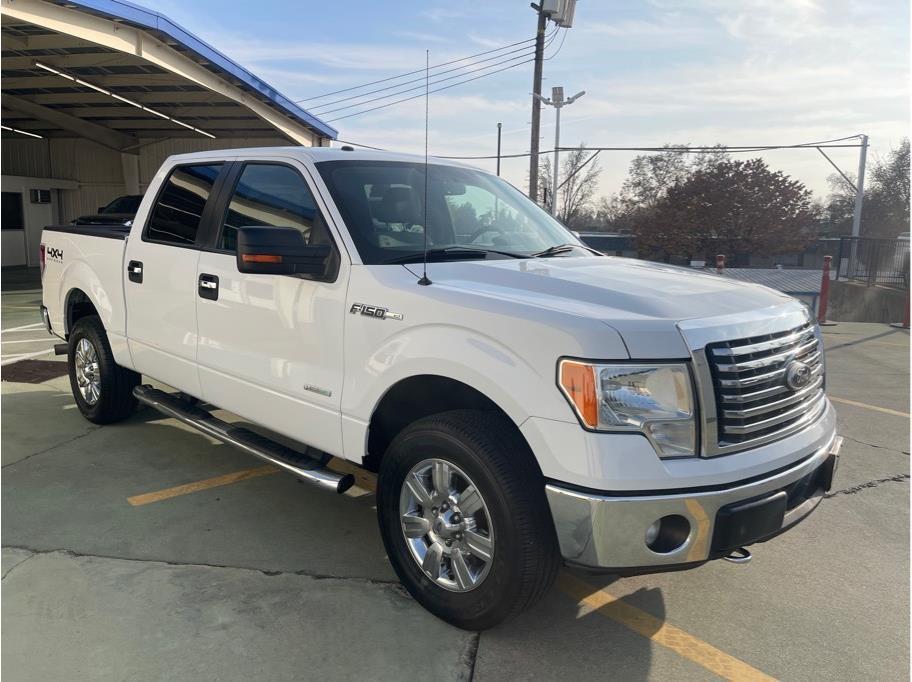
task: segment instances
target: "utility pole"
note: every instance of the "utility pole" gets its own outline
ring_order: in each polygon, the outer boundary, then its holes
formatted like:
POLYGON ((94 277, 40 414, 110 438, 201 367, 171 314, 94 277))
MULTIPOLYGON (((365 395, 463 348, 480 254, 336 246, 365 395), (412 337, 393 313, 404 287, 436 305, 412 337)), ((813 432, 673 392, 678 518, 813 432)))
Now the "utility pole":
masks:
POLYGON ((496 174, 499 178, 500 175, 501 163, 501 141, 502 123, 498 121, 497 126, 497 151, 496 174))
POLYGON ((544 41, 547 17, 543 10, 542 3, 537 5, 532 2, 531 7, 537 12, 538 18, 535 49, 533 80, 533 92, 531 127, 529 178, 529 190, 528 195, 533 201, 537 201, 538 193, 540 125, 541 107, 540 101, 543 66, 544 41))
POLYGON ((551 199, 550 212, 552 216, 556 215, 557 203, 557 194, 559 170, 560 126, 560 114, 563 107, 571 104, 584 95, 586 91, 581 91, 573 96, 566 99, 564 98, 563 87, 557 86, 552 88, 552 97, 548 99, 538 95, 537 98, 541 103, 555 107, 556 112, 555 129, 555 139, 553 165, 552 171, 553 175, 551 190, 551 199))
POLYGON ((858 173, 856 184, 856 196, 853 216, 852 233, 852 237, 856 238, 860 236, 860 228, 864 194, 864 184, 866 168, 866 155, 868 143, 868 135, 862 134, 859 160, 858 173))

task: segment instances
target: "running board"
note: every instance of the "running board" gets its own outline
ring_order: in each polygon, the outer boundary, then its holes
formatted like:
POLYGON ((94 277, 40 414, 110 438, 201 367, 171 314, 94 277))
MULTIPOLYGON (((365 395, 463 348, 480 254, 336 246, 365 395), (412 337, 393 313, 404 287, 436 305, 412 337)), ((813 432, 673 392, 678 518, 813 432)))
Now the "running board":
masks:
POLYGON ((243 427, 239 427, 220 420, 204 409, 191 405, 176 396, 147 385, 140 385, 133 389, 133 395, 143 404, 153 408, 227 444, 233 445, 245 452, 268 462, 292 474, 305 481, 340 494, 351 488, 355 481, 351 474, 341 474, 327 468, 324 462, 290 448, 243 427))

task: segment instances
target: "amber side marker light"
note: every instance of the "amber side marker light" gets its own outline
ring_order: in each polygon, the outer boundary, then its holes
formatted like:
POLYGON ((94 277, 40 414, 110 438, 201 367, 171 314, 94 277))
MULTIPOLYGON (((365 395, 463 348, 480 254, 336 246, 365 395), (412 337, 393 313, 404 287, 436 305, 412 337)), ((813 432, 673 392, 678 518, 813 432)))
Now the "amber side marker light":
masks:
POLYGON ((248 263, 282 263, 283 261, 281 255, 262 254, 242 254, 242 261, 248 263))
POLYGON ((560 385, 568 399, 572 402, 585 426, 594 429, 598 427, 598 404, 595 381, 595 371, 593 366, 577 362, 564 360, 560 365, 560 385))

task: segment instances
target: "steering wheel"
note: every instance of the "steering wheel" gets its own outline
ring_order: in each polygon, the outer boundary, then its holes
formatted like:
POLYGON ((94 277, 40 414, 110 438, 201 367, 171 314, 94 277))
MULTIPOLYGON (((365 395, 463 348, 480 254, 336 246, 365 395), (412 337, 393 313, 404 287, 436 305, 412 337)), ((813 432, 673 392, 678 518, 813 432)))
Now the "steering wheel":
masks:
POLYGON ((487 233, 492 232, 501 235, 505 234, 503 230, 495 226, 486 226, 477 230, 470 236, 469 241, 470 243, 474 243, 479 237, 487 233))

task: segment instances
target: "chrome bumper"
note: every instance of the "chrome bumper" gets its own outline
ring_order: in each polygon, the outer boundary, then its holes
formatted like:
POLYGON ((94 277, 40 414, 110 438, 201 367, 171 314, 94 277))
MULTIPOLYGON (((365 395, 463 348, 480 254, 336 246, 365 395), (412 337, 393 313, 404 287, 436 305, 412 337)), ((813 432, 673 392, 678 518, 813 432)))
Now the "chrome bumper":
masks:
MULTIPOLYGON (((700 563, 727 553, 713 546, 718 512, 729 505, 774 494, 807 477, 808 482, 818 482, 817 471, 829 463, 828 479, 824 485, 815 487, 797 499, 791 499, 777 532, 787 529, 808 515, 817 505, 830 485, 842 439, 834 434, 829 444, 799 463, 766 478, 718 490, 707 490, 670 494, 612 496, 573 491, 553 484, 546 485, 546 493, 564 559, 571 564, 600 569, 648 569, 700 563), (646 546, 646 532, 655 521, 668 515, 679 515, 688 520, 690 529, 685 541, 673 551, 659 553, 646 546)), ((768 537, 756 537, 745 543, 763 540, 768 537)))

